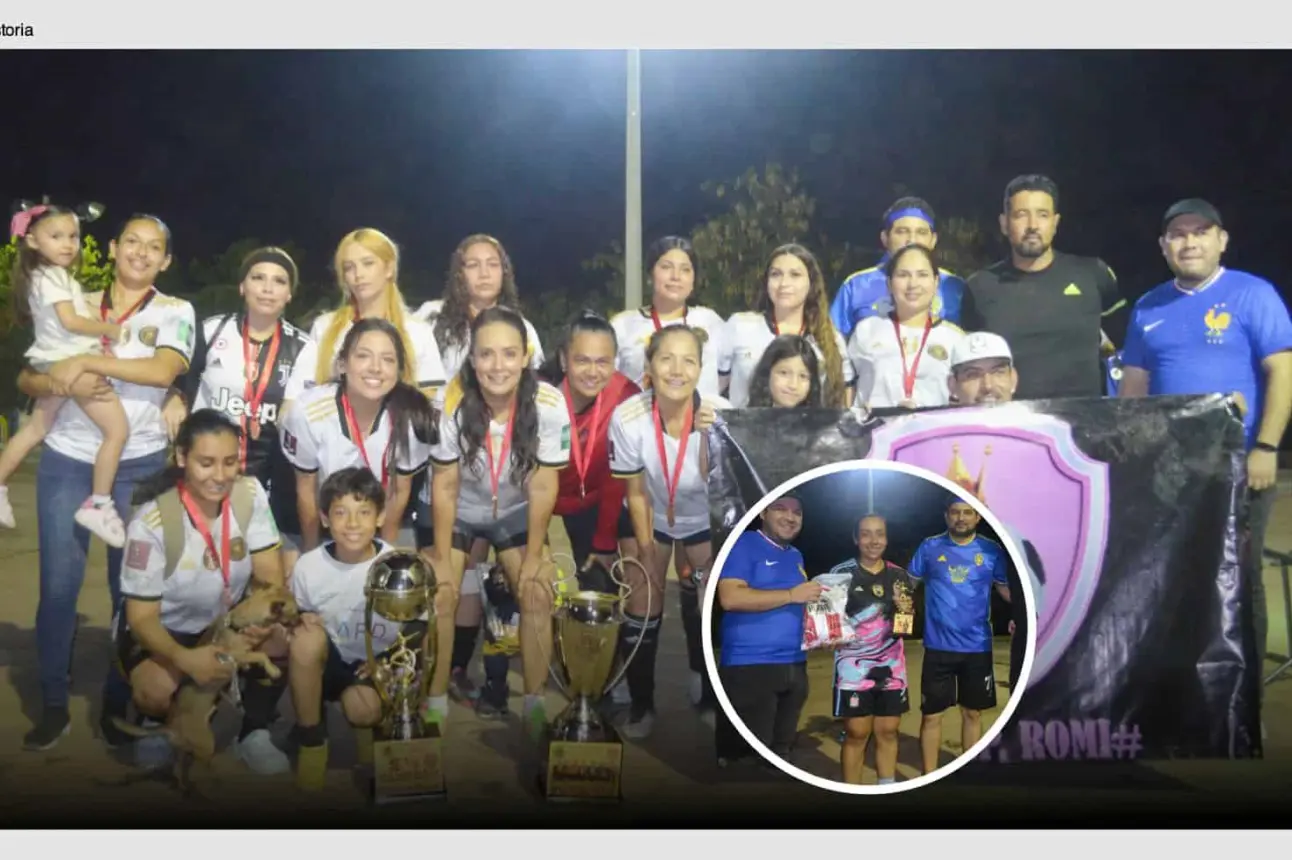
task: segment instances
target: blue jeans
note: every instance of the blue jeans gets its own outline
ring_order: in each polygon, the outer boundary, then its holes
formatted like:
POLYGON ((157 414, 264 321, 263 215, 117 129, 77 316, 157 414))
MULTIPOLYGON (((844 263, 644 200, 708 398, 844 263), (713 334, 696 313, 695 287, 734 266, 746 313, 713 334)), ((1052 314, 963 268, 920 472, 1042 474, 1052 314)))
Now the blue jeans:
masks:
MULTIPOLYGON (((93 464, 73 459, 45 447, 42 451, 37 473, 37 515, 39 527, 40 593, 36 622, 36 634, 43 703, 49 709, 67 709, 69 699, 72 656, 77 624, 77 603, 84 579, 90 533, 75 523, 74 516, 91 492, 93 464)), ((166 450, 153 454, 121 462, 111 492, 118 513, 128 522, 135 483, 161 470, 166 464, 166 450)), ((107 569, 113 614, 120 607, 122 550, 108 548, 107 569)), ((103 693, 128 701, 130 689, 112 661, 103 693)))

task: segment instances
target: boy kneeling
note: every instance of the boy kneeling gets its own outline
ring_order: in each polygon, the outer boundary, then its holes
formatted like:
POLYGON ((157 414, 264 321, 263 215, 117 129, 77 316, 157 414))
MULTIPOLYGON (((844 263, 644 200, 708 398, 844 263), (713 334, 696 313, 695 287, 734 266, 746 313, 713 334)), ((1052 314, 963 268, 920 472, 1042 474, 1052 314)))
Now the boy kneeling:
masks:
MULTIPOLYGON (((330 531, 331 540, 298 558, 290 584, 303 616, 290 647, 289 685, 296 717, 298 741, 297 786, 305 790, 320 790, 324 786, 328 756, 326 722, 323 717, 323 702, 340 702, 346 720, 357 732, 361 764, 371 760, 371 729, 381 721, 381 701, 368 676, 364 628, 365 582, 372 560, 393 547, 376 538, 384 520, 385 493, 377 478, 368 469, 346 468, 330 475, 319 492, 319 510, 324 527, 330 531)), ((401 626, 373 619, 373 652, 379 654, 395 644, 401 626)))

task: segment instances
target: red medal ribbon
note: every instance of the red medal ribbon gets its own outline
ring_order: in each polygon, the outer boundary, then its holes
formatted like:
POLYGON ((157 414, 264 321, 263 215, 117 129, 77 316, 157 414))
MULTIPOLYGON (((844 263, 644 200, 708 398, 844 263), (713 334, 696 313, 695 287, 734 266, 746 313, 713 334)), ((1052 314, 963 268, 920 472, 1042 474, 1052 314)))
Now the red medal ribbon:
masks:
POLYGON ((240 448, 240 462, 245 470, 247 457, 248 435, 258 440, 260 429, 258 416, 268 384, 272 378, 280 343, 282 328, 281 320, 276 326, 269 344, 269 350, 264 363, 257 363, 261 347, 257 345, 256 354, 252 354, 249 326, 244 319, 242 333, 245 376, 246 380, 244 389, 245 413, 244 433, 240 448))
POLYGON ((908 369, 904 340, 902 336, 901 326, 895 314, 892 318, 893 326, 898 342, 903 368, 903 388, 906 400, 912 400, 920 360, 922 356, 933 326, 933 319, 931 314, 927 317, 921 342, 912 362, 908 369))
POLYGON ((580 498, 586 497, 585 480, 590 467, 592 451, 595 446, 593 441, 598 431, 602 406, 602 397, 600 392, 594 401, 592 421, 588 431, 589 443, 585 451, 582 447, 577 430, 576 417, 568 376, 563 383, 564 390, 571 423, 571 459, 580 482, 580 498))
MULTIPOLYGON (((772 330, 776 336, 780 336, 781 332, 773 311, 770 315, 770 322, 772 330)), ((801 323, 799 336, 805 336, 807 331, 806 324, 806 314, 805 314, 801 323)))
POLYGON ((214 557, 220 570, 223 582, 223 592, 226 605, 231 604, 230 577, 230 504, 227 499, 221 502, 221 549, 217 551, 214 539, 205 519, 183 483, 179 483, 177 490, 178 494, 194 525, 203 539, 209 554, 214 557))
POLYGON ((498 496, 501 474, 510 451, 516 413, 516 404, 513 398, 509 411, 509 415, 497 460, 493 457, 491 425, 487 430, 485 442, 485 449, 490 476, 494 519, 498 517, 498 496))
MULTIPOLYGON (((155 287, 150 287, 140 299, 115 321, 119 326, 129 320, 151 297, 155 291, 155 287)), ((108 322, 109 316, 112 309, 111 298, 111 289, 110 287, 102 294, 100 310, 101 321, 108 322)), ((101 338, 101 344, 105 351, 110 351, 112 346, 112 340, 105 336, 101 338)))
POLYGON ((389 460, 393 442, 393 426, 391 430, 392 436, 389 440, 381 459, 381 471, 379 475, 373 468, 367 452, 364 437, 358 425, 347 394, 342 393, 341 400, 345 419, 351 439, 359 451, 367 468, 380 480, 383 490, 387 490, 389 460))
POLYGON ((665 429, 661 418, 657 399, 653 399, 653 416, 657 446, 663 470, 663 475, 668 495, 667 518, 670 527, 674 526, 675 501, 689 438, 692 432, 694 408, 694 402, 688 403, 684 419, 678 454, 670 479, 665 441, 665 429))

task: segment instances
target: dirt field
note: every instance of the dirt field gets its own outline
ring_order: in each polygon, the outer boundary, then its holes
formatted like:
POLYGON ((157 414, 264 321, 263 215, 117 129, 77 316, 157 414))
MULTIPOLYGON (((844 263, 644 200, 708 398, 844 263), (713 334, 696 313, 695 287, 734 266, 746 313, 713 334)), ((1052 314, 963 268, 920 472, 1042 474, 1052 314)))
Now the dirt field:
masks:
MULTIPOLYGON (((109 608, 102 545, 95 543, 79 608, 83 618, 74 662, 71 734, 45 754, 21 751, 21 740, 39 703, 33 623, 38 593, 33 469, 28 467, 15 480, 10 491, 22 528, 0 538, 0 822, 11 826, 164 825, 205 822, 207 826, 353 826, 368 822, 410 822, 438 826, 637 823, 771 825, 840 824, 861 805, 884 803, 892 816, 909 815, 925 824, 1000 824, 1039 817, 1086 824, 1093 814, 1111 823, 1149 823, 1150 816, 1170 812, 1197 822, 1235 823, 1234 815, 1269 808, 1292 789, 1292 681, 1284 679, 1268 687, 1265 720, 1269 733, 1264 762, 1169 762, 1152 765, 1033 767, 1010 788, 982 784, 970 767, 935 786, 895 797, 861 798, 828 794, 776 774, 728 773, 715 768, 710 730, 694 715, 686 701, 686 660, 674 594, 667 596, 668 618, 659 660, 659 719, 654 737, 625 751, 624 802, 618 806, 554 805, 534 791, 532 763, 524 752, 518 725, 478 722, 470 711, 454 705, 445 752, 449 797, 442 803, 372 810, 352 771, 353 740, 335 712, 331 717, 332 759, 328 791, 312 797, 299 794, 289 776, 262 778, 249 774, 230 755, 222 754, 217 767, 222 779, 218 821, 210 820, 211 806, 181 799, 163 781, 129 781, 136 771, 109 752, 95 736, 99 692, 109 656, 109 608)), ((835 726, 828 716, 829 667, 824 656, 811 664, 815 690, 803 717, 804 751, 796 763, 812 772, 833 778, 839 753, 835 726)), ((1265 571, 1271 606, 1270 649, 1280 655, 1287 651, 1282 587, 1277 567, 1265 571)), ((1292 503, 1285 497, 1277 507, 1267 542, 1270 548, 1292 550, 1292 503)), ((899 773, 910 778, 918 765, 917 714, 903 720, 899 773)), ((950 713, 945 723, 946 760, 959 753, 959 721, 950 713)), ((226 711, 216 720, 223 748, 236 732, 236 718, 226 711)), ((280 740, 290 726, 290 704, 284 697, 284 718, 274 729, 280 740)), ((1003 676, 1007 665, 1006 642, 998 642, 997 661, 1003 676)), ((918 680, 919 645, 910 652, 913 680, 918 680)), ((550 693, 548 711, 553 716, 565 702, 550 693)))

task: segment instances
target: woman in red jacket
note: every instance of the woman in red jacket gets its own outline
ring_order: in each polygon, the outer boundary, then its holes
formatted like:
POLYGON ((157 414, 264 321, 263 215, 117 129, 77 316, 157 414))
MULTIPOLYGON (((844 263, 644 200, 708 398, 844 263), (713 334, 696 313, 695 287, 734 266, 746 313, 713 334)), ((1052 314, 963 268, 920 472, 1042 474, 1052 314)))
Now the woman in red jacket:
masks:
POLYGON ((546 381, 562 390, 571 413, 571 453, 569 465, 561 472, 559 494, 554 513, 562 518, 578 570, 582 571, 594 560, 609 568, 619 553, 636 558, 637 550, 625 503, 626 483, 612 478, 609 467, 609 427, 612 414, 619 404, 641 391, 638 385, 614 368, 618 347, 614 329, 604 317, 586 310, 569 323, 566 339, 539 373, 546 381))

